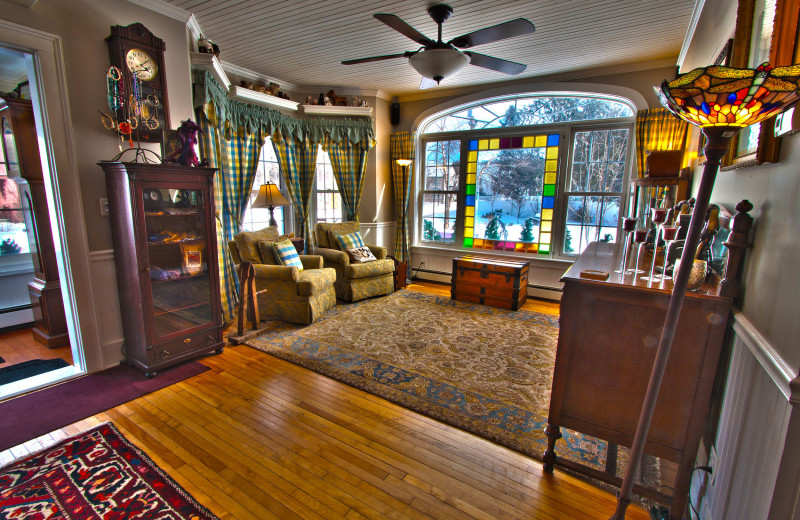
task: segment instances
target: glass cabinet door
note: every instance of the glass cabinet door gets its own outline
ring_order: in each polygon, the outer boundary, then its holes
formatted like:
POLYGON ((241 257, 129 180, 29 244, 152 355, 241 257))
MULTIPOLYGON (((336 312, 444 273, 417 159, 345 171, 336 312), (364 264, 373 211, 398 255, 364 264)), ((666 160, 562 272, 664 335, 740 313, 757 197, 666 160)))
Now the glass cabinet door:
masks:
POLYGON ((211 283, 208 264, 207 243, 207 194, 205 189, 182 189, 165 188, 161 185, 143 185, 141 189, 146 235, 146 264, 149 268, 154 338, 156 342, 171 334, 212 323, 211 283))

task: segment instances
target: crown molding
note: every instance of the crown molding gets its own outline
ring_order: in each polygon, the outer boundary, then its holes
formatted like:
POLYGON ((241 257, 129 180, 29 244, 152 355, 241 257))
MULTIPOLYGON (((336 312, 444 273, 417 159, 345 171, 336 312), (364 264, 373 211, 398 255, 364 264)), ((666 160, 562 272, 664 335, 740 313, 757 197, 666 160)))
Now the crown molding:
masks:
POLYGON ((197 46, 196 42, 200 39, 203 34, 202 28, 201 28, 194 15, 195 14, 191 14, 186 24, 188 28, 192 34, 194 43, 193 48, 197 46))
POLYGON ((685 38, 680 51, 677 61, 677 65, 680 67, 684 61, 692 40, 693 40, 696 29, 705 4, 705 0, 696 0, 695 4, 685 38))
POLYGON ((251 70, 225 61, 221 61, 222 68, 226 71, 224 72, 254 81, 263 81, 267 83, 273 82, 278 84, 282 90, 293 92, 297 92, 299 88, 295 85, 279 79, 261 74, 251 70))
POLYGON ((162 0, 128 0, 129 2, 140 6, 159 13, 187 24, 192 14, 192 13, 181 8, 168 3, 162 0))

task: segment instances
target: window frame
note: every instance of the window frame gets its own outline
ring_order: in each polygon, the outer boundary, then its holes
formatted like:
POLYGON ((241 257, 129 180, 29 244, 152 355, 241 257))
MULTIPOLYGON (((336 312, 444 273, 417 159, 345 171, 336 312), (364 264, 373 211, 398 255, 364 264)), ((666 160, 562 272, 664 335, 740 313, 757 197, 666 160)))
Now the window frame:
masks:
POLYGON ((331 162, 327 152, 323 150, 321 145, 318 145, 318 149, 315 170, 315 176, 309 210, 309 215, 313 217, 312 228, 319 222, 332 223, 345 221, 344 210, 338 185, 335 175, 333 174, 331 162), (340 215, 339 220, 319 220, 319 208, 317 202, 319 193, 329 193, 339 197, 340 215), (323 168, 326 164, 331 169, 331 173, 334 189, 328 190, 318 190, 317 184, 319 177, 319 170, 322 165, 323 168), (328 157, 327 164, 322 159, 323 157, 328 157))
MULTIPOLYGON (((274 162, 263 159, 267 145, 272 148, 278 168, 278 174, 277 185, 282 194, 291 201, 285 188, 282 170, 280 160, 274 147, 270 136, 266 136, 258 160, 258 169, 263 162, 265 165, 274 162)), ((295 228, 294 210, 293 205, 275 207, 275 212, 281 211, 281 218, 275 220, 283 224, 283 234, 287 234, 293 232, 295 228)), ((240 227, 242 231, 246 230, 255 231, 258 229, 248 229, 245 225, 247 218, 248 212, 252 211, 251 205, 257 196, 261 184, 258 183, 258 177, 256 176, 253 181, 245 210, 240 227)), ((267 218, 265 227, 269 226, 269 219, 267 218)), ((263 209, 268 212, 267 208, 256 208, 263 209)), ((250 222, 253 222, 251 217, 250 222)))
MULTIPOLYGON (((629 132, 627 159, 624 174, 620 206, 620 217, 627 212, 629 183, 633 162, 631 155, 635 133, 635 116, 637 108, 632 100, 615 95, 584 92, 548 92, 538 94, 539 97, 591 97, 626 103, 635 115, 620 118, 587 120, 562 123, 440 132, 418 133, 418 171, 422 172, 425 167, 424 152, 429 141, 461 140, 461 165, 466 165, 468 150, 467 142, 472 139, 515 137, 536 134, 560 134, 558 176, 556 183, 556 201, 554 209, 552 240, 549 253, 521 253, 506 251, 492 251, 463 247, 463 240, 465 188, 467 172, 465 167, 460 167, 455 230, 455 239, 453 243, 422 240, 424 233, 422 213, 424 175, 418 175, 415 183, 416 199, 413 246, 438 248, 458 251, 532 258, 539 260, 559 260, 574 261, 576 255, 566 255, 562 253, 563 236, 566 228, 566 211, 565 184, 572 158, 573 133, 587 129, 604 129, 627 128, 629 132)), ((528 93, 521 93, 514 96, 504 96, 500 98, 486 98, 453 107, 430 116, 429 121, 472 107, 495 102, 512 97, 526 98, 535 97, 528 93)), ((620 236, 621 223, 617 223, 617 237, 620 236)))
POLYGON ((463 232, 458 223, 463 221, 463 207, 464 195, 462 192, 463 186, 466 179, 466 171, 462 166, 466 158, 463 145, 464 139, 452 138, 446 138, 444 139, 428 139, 421 142, 420 153, 422 154, 419 181, 418 198, 419 210, 417 214, 419 222, 418 225, 418 240, 420 244, 437 247, 442 247, 455 248, 463 239, 463 232), (426 177, 426 160, 425 156, 428 142, 441 142, 444 141, 460 141, 459 160, 458 187, 455 191, 451 190, 427 190, 424 185, 426 177), (449 242, 444 241, 424 240, 424 219, 421 213, 424 205, 424 196, 427 194, 450 194, 455 193, 456 207, 456 215, 454 225, 453 241, 449 242))

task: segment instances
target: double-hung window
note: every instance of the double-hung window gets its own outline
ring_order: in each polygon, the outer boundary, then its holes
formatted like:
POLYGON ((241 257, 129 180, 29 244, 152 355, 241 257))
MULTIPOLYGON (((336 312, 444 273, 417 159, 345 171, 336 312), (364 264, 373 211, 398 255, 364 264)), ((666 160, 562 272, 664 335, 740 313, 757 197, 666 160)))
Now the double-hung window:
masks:
MULTIPOLYGON (((270 137, 267 137, 260 154, 255 177, 249 196, 248 204, 242 222, 242 229, 246 231, 253 231, 263 229, 269 225, 269 208, 252 208, 251 205, 255 200, 261 185, 270 182, 276 184, 280 190, 284 193, 279 163, 270 137)), ((279 230, 282 234, 290 231, 291 225, 287 217, 291 214, 291 206, 274 206, 274 216, 279 230)))
POLYGON ((615 241, 621 213, 626 176, 630 169, 630 141, 635 113, 631 103, 620 98, 573 94, 551 95, 545 96, 522 95, 511 98, 479 102, 471 106, 435 116, 421 128, 422 170, 419 191, 417 243, 466 249, 488 250, 559 257, 579 254, 591 240, 615 241))
POLYGON ((342 221, 342 201, 333 172, 329 156, 320 146, 317 156, 315 188, 316 192, 314 213, 316 216, 316 222, 324 222, 333 223, 342 221))

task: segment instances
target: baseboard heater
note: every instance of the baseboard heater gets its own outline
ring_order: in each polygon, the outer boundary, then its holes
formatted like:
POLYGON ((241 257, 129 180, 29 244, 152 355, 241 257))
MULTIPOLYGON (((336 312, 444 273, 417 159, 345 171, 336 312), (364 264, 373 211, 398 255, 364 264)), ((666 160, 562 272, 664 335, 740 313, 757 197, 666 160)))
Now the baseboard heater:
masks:
MULTIPOLYGON (((452 273, 438 271, 426 269, 416 268, 418 269, 412 269, 412 281, 417 278, 413 273, 426 273, 451 277, 452 273)), ((562 289, 560 288, 529 283, 526 287, 530 288, 555 292, 561 293, 562 289)), ((433 283, 445 285, 449 285, 449 282, 444 282, 433 280, 424 280, 430 283, 433 283)))
POLYGON ((4 314, 14 312, 31 309, 32 308, 32 304, 26 304, 22 305, 10 307, 0 309, 0 314, 4 314))

